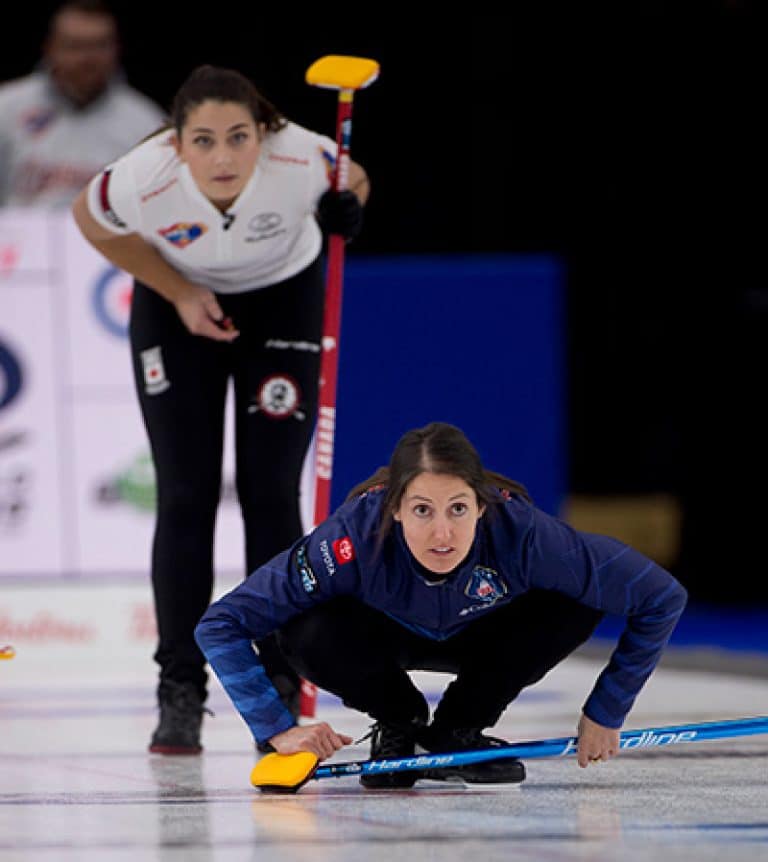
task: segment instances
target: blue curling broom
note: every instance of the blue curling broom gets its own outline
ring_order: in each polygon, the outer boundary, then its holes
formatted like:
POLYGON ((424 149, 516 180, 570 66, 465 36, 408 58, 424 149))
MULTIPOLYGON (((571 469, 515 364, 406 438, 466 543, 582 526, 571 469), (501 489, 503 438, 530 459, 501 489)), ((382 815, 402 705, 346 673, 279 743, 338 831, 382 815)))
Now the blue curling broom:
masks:
MULTIPOLYGON (((385 758, 373 760, 331 763, 319 766, 317 757, 309 752, 288 755, 268 754, 255 765, 251 773, 251 784, 263 791, 294 793, 309 780, 344 776, 430 770, 474 764, 506 758, 530 759, 548 757, 565 757, 577 754, 578 737, 563 737, 512 744, 503 748, 483 749, 451 753, 426 753, 407 758, 385 758)), ((763 734, 768 734, 768 715, 748 718, 657 727, 625 731, 620 734, 620 749, 625 751, 646 748, 659 748, 677 744, 717 740, 763 734)))

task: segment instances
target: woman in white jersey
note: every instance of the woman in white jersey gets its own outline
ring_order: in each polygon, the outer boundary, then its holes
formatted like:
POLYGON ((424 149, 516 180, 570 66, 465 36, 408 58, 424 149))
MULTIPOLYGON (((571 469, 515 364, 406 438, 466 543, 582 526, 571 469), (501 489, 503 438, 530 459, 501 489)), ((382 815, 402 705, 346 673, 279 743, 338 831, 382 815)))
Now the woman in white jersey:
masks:
MULTIPOLYGON (((351 239, 359 233, 369 183, 362 167, 350 164, 349 190, 337 194, 329 189, 336 156, 336 142, 287 121, 240 73, 205 65, 195 70, 175 95, 170 127, 146 140, 93 178, 74 203, 73 214, 83 234, 109 261, 134 276, 130 334, 135 378, 157 478, 157 514, 152 554, 152 576, 159 640, 155 658, 161 669, 158 690, 160 720, 149 750, 165 754, 198 753, 206 690, 205 660, 194 640, 194 629, 212 595, 214 526, 220 491, 225 396, 230 378, 235 384, 236 484, 245 530, 247 571, 253 571, 302 535, 298 496, 300 476, 316 415, 324 285, 321 261, 322 229, 351 239)), ((296 712, 297 679, 271 640, 258 644, 273 683, 296 712)))

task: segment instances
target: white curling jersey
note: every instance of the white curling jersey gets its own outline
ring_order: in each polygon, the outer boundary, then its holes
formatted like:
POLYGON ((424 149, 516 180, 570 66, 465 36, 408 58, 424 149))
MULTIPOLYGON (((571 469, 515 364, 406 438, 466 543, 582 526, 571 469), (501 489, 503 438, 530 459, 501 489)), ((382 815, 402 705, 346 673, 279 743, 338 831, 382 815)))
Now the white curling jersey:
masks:
POLYGON ((265 287, 291 277, 307 267, 321 251, 322 236, 314 215, 319 197, 329 188, 337 147, 333 140, 289 122, 282 130, 265 135, 254 173, 226 214, 217 209, 198 188, 186 164, 180 160, 173 145, 173 131, 159 133, 108 166, 89 183, 88 208, 95 219, 108 230, 121 234, 137 233, 157 249, 166 261, 191 281, 221 293, 235 293, 265 287))

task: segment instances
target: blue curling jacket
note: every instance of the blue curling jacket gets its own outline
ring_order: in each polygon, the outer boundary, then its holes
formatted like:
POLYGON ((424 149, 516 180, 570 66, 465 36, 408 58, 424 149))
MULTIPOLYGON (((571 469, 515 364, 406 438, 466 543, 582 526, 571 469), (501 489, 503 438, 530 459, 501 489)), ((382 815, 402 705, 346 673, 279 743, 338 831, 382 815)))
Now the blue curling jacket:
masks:
POLYGON ((579 531, 516 496, 491 506, 479 522, 471 553, 443 583, 429 585, 405 542, 399 522, 381 544, 378 534, 384 490, 375 490, 349 501, 311 533, 252 573, 243 583, 209 607, 195 630, 197 643, 257 741, 263 742, 296 724, 268 678, 252 645, 317 603, 339 596, 352 596, 426 638, 443 640, 533 588, 557 591, 595 609, 626 617, 626 627, 608 664, 600 674, 583 708, 588 717, 605 727, 620 728, 639 691, 655 667, 687 600, 686 591, 672 575, 643 555, 616 539, 579 531))

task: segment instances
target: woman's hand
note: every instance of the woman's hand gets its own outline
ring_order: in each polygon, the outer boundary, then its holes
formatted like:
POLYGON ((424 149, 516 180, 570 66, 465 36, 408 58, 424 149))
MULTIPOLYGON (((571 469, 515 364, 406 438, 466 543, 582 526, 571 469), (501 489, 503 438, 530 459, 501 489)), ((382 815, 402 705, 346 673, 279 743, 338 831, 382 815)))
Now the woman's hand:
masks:
POLYGON ((87 200, 88 192, 86 188, 81 191, 72 208, 74 218, 84 237, 108 260, 116 267, 123 270, 173 304, 189 333, 231 343, 239 334, 229 318, 225 318, 213 292, 189 281, 162 257, 156 248, 137 233, 119 234, 104 228, 90 213, 87 200))
POLYGON ((324 722, 316 724, 293 727, 272 737, 269 741, 279 754, 293 754, 302 751, 309 751, 317 755, 321 760, 329 757, 336 751, 353 742, 352 737, 336 733, 331 726, 324 722))
POLYGON ((237 338, 240 332, 235 328, 230 319, 225 317, 214 293, 208 289, 191 283, 173 301, 178 314, 185 326, 191 334, 203 336, 214 340, 230 342, 237 338))
POLYGON ((579 766, 583 768, 591 764, 606 761, 619 754, 620 733, 618 729, 608 728, 598 724, 582 714, 578 728, 578 749, 577 756, 579 766))

